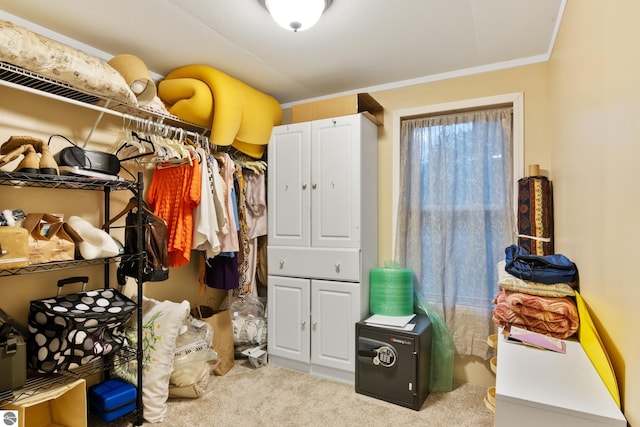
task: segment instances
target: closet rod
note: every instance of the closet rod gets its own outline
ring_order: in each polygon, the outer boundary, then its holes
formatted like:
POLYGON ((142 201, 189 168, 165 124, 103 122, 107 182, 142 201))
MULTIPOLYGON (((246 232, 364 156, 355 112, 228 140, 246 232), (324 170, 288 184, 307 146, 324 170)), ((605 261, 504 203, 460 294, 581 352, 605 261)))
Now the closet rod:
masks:
POLYGON ((125 113, 123 116, 124 119, 127 119, 133 122, 142 120, 143 124, 148 124, 151 126, 158 126, 163 129, 165 129, 171 133, 182 133, 186 136, 190 136, 196 138, 201 137, 206 135, 197 132, 188 130, 180 127, 167 124, 162 122, 146 119, 125 113))

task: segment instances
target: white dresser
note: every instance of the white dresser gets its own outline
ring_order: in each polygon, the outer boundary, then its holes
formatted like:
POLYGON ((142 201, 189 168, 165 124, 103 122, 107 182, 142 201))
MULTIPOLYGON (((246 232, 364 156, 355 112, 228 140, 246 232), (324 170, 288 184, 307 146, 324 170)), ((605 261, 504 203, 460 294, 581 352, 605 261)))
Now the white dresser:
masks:
POLYGON ((567 340, 566 354, 532 348, 524 345, 504 341, 500 333, 498 342, 496 388, 496 410, 495 427, 510 427, 547 426, 551 427, 628 426, 625 418, 578 341, 567 340))

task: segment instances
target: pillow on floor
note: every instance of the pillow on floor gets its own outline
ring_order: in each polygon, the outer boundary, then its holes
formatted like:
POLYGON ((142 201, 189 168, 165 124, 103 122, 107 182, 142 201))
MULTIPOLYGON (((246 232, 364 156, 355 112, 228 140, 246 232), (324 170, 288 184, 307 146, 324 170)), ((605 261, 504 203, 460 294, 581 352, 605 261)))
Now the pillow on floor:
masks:
MULTIPOLYGON (((173 362, 176 345, 176 339, 188 313, 190 306, 188 301, 177 303, 169 301, 159 301, 143 297, 142 337, 143 341, 143 385, 142 396, 145 421, 152 423, 163 422, 167 411, 166 402, 169 396, 169 383, 173 368, 173 362)), ((137 385, 137 365, 135 361, 123 365, 117 364, 115 368, 115 374, 137 385)), ((131 346, 136 347, 137 334, 134 328, 128 336, 131 346)))
POLYGON ((143 396, 144 418, 149 422, 163 422, 167 409, 166 402, 169 395, 169 384, 173 366, 173 362, 176 345, 176 339, 190 309, 189 301, 178 303, 167 301, 158 301, 151 299, 145 299, 143 303, 143 325, 152 322, 152 327, 144 330, 144 339, 155 339, 155 344, 149 348, 148 357, 145 352, 145 358, 149 357, 149 362, 144 366, 143 375, 143 396))

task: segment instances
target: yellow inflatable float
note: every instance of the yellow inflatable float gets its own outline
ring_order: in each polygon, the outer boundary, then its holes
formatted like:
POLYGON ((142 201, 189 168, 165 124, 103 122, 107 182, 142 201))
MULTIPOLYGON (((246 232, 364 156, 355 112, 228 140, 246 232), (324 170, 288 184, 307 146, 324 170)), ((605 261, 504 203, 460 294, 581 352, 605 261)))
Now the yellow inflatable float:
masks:
POLYGON ((210 142, 219 146, 233 146, 240 151, 254 158, 261 158, 269 141, 273 126, 281 124, 282 112, 280 105, 276 99, 214 68, 204 65, 189 65, 177 69, 168 74, 158 85, 158 97, 166 103, 170 113, 192 123, 211 128, 210 142))

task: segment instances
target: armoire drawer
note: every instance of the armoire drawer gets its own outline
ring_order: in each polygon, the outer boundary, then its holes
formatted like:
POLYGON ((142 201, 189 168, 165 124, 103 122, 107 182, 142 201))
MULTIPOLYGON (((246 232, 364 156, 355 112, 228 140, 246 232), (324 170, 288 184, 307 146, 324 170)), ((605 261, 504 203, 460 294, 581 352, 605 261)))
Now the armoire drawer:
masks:
POLYGON ((275 275, 295 277, 303 277, 334 280, 360 282, 360 250, 348 248, 344 249, 332 248, 309 248, 268 246, 268 269, 270 275, 275 275))

